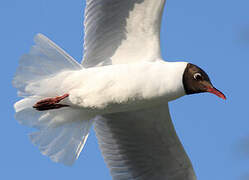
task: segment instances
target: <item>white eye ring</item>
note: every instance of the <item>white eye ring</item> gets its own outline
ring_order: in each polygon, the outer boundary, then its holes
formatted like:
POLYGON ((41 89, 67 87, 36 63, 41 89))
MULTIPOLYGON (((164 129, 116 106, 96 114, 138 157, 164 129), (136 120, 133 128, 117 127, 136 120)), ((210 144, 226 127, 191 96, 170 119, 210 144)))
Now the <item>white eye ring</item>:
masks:
POLYGON ((202 75, 199 73, 195 73, 193 77, 194 77, 195 80, 201 80, 202 79, 202 75))

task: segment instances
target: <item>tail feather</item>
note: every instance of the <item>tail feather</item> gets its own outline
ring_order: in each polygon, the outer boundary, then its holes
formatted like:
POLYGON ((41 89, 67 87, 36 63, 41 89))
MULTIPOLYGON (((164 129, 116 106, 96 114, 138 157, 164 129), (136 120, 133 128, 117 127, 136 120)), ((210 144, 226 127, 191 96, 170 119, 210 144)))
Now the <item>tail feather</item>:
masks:
POLYGON ((31 134, 30 138, 33 144, 39 147, 42 154, 49 156, 54 161, 63 163, 66 165, 72 165, 73 163, 78 157, 85 143, 88 136, 89 130, 92 124, 92 116, 89 116, 80 110, 72 107, 64 107, 60 109, 56 109, 43 111, 38 111, 32 107, 36 104, 36 103, 45 98, 58 96, 61 90, 58 90, 61 80, 57 78, 56 81, 52 79, 59 73, 66 71, 73 71, 82 69, 81 65, 46 37, 40 34, 35 37, 35 44, 32 48, 29 54, 24 55, 21 59, 16 75, 13 80, 13 84, 19 91, 19 95, 25 98, 15 103, 14 107, 16 112, 15 118, 22 124, 37 129, 38 131, 31 134))
POLYGON ((29 53, 22 56, 19 62, 19 66, 17 70, 16 74, 13 80, 13 84, 19 91, 19 96, 27 96, 31 94, 25 90, 30 83, 46 79, 46 78, 65 70, 79 70, 83 68, 80 64, 54 43, 42 34, 39 34, 34 37, 35 45, 31 49, 29 53))
POLYGON ((40 131, 30 134, 30 138, 33 144, 39 147, 39 149, 43 155, 49 156, 53 161, 62 163, 66 165, 72 165, 77 158, 78 158, 81 151, 87 139, 89 130, 92 124, 92 123, 91 119, 90 121, 80 121, 64 124, 60 126, 52 128, 41 129, 40 131))

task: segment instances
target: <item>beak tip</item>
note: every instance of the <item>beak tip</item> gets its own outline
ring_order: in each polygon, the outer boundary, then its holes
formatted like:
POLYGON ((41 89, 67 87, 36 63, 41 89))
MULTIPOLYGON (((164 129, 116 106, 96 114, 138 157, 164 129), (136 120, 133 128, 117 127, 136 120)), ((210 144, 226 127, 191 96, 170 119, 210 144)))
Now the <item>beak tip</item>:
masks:
POLYGON ((212 88, 208 88, 208 90, 207 91, 213 94, 214 94, 219 97, 223 99, 223 100, 227 100, 226 96, 220 91, 217 89, 213 87, 212 88))
POLYGON ((226 96, 224 96, 220 98, 223 98, 221 99, 227 100, 226 96))

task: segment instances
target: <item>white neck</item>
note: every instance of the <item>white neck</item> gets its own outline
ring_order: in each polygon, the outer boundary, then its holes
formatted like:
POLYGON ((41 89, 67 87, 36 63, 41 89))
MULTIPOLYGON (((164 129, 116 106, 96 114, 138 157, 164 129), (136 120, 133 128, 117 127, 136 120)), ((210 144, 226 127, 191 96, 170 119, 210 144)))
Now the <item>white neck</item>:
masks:
POLYGON ((166 62, 162 60, 161 60, 157 62, 163 64, 163 72, 161 76, 162 80, 161 85, 162 91, 164 91, 166 98, 169 101, 176 99, 182 96, 186 95, 183 84, 183 75, 185 70, 188 63, 186 62, 166 62))

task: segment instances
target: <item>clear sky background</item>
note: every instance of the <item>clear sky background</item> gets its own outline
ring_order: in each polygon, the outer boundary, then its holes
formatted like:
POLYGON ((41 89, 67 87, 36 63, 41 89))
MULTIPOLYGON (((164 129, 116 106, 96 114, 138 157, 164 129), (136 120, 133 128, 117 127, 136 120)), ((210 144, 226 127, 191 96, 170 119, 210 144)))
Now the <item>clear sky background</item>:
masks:
MULTIPOLYGON (((171 114, 179 136, 192 162, 199 180, 249 180, 249 172, 249 74, 249 0, 210 0, 206 1, 194 0, 168 0, 163 19, 161 42, 164 59, 171 61, 189 61, 202 67, 210 76, 215 86, 227 95, 228 100, 224 101, 211 94, 206 94, 187 96, 170 103, 171 114)), ((15 89, 10 85, 17 67, 19 58, 22 54, 28 52, 33 42, 33 36, 39 32, 43 33, 63 48, 76 59, 80 62, 83 51, 83 13, 85 4, 84 0, 0 0, 0 59, 1 95, 0 112, 1 116, 0 133, 0 179, 9 180, 9 179, 42 180, 58 179, 63 180, 73 179, 92 180, 111 180, 111 177, 99 151, 96 138, 93 129, 80 157, 72 168, 51 162, 47 157, 41 155, 37 148, 32 145, 28 138, 29 128, 19 125, 14 118, 13 103, 18 100, 15 89)))

